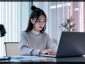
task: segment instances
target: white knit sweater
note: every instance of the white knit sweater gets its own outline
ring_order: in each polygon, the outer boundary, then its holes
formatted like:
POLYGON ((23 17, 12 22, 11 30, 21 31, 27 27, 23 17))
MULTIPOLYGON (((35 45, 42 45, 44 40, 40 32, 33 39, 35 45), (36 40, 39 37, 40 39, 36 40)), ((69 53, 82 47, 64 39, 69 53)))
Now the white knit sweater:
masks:
POLYGON ((24 32, 24 30, 21 34, 20 43, 19 42, 21 55, 39 55, 40 50, 43 49, 55 49, 57 52, 57 46, 52 40, 46 32, 42 33, 32 30, 33 31, 28 32, 24 32), (33 49, 34 49, 34 50, 33 51, 33 49))

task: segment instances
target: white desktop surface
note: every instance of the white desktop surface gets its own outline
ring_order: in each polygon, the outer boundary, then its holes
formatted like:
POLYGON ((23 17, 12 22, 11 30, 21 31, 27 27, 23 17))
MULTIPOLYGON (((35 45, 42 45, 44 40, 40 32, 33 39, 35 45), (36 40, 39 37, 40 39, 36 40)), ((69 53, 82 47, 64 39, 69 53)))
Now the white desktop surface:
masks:
POLYGON ((34 56, 9 56, 12 58, 9 60, 0 60, 0 62, 85 62, 85 57, 81 56, 82 57, 68 57, 64 58, 66 57, 62 58, 56 58, 46 57, 34 56))
POLYGON ((49 61, 52 62, 56 62, 56 59, 54 58, 45 57, 33 56, 11 56, 11 57, 10 61, 17 62, 42 62, 40 61, 45 62, 43 61, 47 62, 49 61))

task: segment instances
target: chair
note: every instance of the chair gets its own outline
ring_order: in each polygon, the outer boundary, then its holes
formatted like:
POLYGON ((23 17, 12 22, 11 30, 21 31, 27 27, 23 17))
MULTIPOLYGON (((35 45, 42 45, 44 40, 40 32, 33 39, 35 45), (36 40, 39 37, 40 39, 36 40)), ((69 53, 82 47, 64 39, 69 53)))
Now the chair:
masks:
POLYGON ((20 55, 19 46, 19 42, 4 42, 5 46, 6 54, 6 56, 11 56, 20 55))

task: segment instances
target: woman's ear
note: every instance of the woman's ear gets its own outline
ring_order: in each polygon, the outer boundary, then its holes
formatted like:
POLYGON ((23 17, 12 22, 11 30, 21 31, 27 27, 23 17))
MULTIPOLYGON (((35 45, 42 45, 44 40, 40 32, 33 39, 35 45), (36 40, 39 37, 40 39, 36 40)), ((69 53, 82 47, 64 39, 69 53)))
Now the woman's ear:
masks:
POLYGON ((31 20, 31 23, 34 24, 35 24, 35 22, 32 18, 31 20))

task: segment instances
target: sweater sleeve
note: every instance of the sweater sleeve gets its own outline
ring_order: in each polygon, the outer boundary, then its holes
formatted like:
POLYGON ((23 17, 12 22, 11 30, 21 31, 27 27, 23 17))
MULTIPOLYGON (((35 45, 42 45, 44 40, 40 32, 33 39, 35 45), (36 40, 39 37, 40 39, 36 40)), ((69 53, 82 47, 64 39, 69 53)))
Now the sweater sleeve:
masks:
POLYGON ((26 33, 24 32, 21 33, 21 34, 19 46, 20 48, 20 54, 23 55, 39 55, 40 49, 38 49, 30 48, 30 42, 28 38, 26 33))
POLYGON ((58 47, 56 43, 52 40, 48 34, 47 35, 47 45, 46 45, 48 49, 53 49, 57 51, 58 47))

